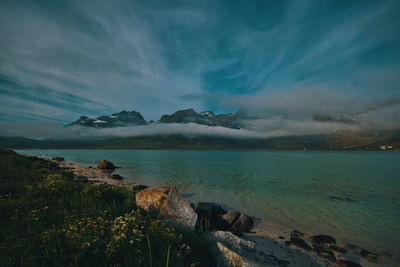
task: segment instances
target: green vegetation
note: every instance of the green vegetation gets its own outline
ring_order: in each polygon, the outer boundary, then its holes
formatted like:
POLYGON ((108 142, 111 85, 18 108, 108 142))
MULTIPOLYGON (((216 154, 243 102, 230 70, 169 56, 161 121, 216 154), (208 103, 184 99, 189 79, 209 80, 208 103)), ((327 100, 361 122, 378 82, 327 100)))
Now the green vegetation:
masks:
POLYGON ((59 169, 54 163, 34 157, 26 157, 9 150, 0 150, 0 266, 210 266, 214 265, 204 237, 200 234, 167 225, 160 221, 150 218, 135 207, 134 193, 126 188, 95 185, 74 181, 71 174, 59 169))

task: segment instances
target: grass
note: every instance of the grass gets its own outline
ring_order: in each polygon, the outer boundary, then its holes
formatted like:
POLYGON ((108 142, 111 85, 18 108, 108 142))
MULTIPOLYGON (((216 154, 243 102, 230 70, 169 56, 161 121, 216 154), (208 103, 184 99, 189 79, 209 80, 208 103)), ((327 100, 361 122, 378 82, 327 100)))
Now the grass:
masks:
POLYGON ((149 217, 136 208, 134 193, 126 188, 101 185, 93 185, 73 180, 73 175, 58 168, 56 164, 39 158, 22 156, 10 150, 0 150, 0 266, 168 266, 210 266, 214 265, 207 241, 201 234, 175 226, 171 226, 149 217))

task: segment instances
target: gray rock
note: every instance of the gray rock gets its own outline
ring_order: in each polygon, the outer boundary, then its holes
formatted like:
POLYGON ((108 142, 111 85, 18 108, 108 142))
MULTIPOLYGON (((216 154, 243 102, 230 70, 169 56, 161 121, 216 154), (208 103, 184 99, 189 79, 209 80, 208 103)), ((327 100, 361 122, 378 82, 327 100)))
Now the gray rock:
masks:
POLYGON ((174 186, 169 193, 162 206, 160 212, 161 215, 183 225, 190 226, 188 227, 194 228, 196 224, 198 216, 191 206, 189 201, 181 195, 174 186))
POLYGON ((218 266, 229 266, 235 267, 250 266, 254 267, 269 266, 282 266, 278 259, 269 257, 261 251, 258 250, 253 242, 242 239, 236 236, 230 232, 220 231, 216 231, 211 234, 211 238, 215 243, 215 247, 214 251, 218 260, 218 266))
POLYGON ((160 186, 156 187, 152 187, 142 190, 136 194, 136 205, 151 214, 167 219, 170 221, 184 225, 189 227, 194 228, 197 220, 197 215, 190 204, 189 201, 182 196, 175 187, 164 186, 160 186))

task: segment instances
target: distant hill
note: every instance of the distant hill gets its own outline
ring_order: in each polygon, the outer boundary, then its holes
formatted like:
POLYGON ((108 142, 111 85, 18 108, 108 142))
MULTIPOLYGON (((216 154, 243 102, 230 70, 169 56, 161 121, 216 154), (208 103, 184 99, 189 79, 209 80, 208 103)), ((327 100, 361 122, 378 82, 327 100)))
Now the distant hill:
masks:
POLYGON ((382 149, 378 146, 390 146, 392 150, 400 149, 400 131, 382 131, 371 134, 358 135, 340 134, 307 135, 264 138, 233 138, 210 136, 194 136, 190 137, 181 135, 160 135, 118 138, 75 140, 36 140, 18 137, 0 137, 0 147, 15 148, 34 148, 61 149, 66 148, 77 149, 81 148, 126 149, 203 149, 258 150, 278 149, 309 150, 373 150, 382 149))

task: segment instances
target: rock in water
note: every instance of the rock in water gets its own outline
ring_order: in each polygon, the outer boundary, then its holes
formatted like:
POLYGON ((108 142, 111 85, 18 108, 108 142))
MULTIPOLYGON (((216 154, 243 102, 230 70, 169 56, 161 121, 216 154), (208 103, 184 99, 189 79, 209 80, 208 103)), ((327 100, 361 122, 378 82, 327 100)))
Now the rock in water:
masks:
POLYGON ((327 235, 317 235, 312 237, 312 242, 319 245, 326 246, 334 245, 336 244, 336 240, 332 237, 327 235))
POLYGON ((374 262, 376 262, 378 259, 378 255, 369 251, 362 249, 360 253, 361 256, 369 261, 374 262))
POLYGON ((145 189, 141 191, 136 194, 136 202, 137 206, 150 213, 161 217, 166 218, 174 222, 179 223, 183 225, 191 227, 195 227, 197 219, 197 215, 190 204, 188 200, 183 197, 177 190, 175 187, 163 186, 159 186, 157 187, 152 187, 145 189))
POLYGON ((117 174, 115 174, 115 173, 111 175, 110 178, 116 180, 120 180, 124 179, 121 175, 117 174))
POLYGON ((235 233, 242 232, 250 232, 253 226, 253 220, 247 215, 242 213, 239 217, 234 223, 231 228, 231 231, 235 233))
POLYGON ((112 163, 110 161, 104 160, 100 160, 98 163, 97 167, 98 169, 109 170, 115 170, 116 166, 112 163))

